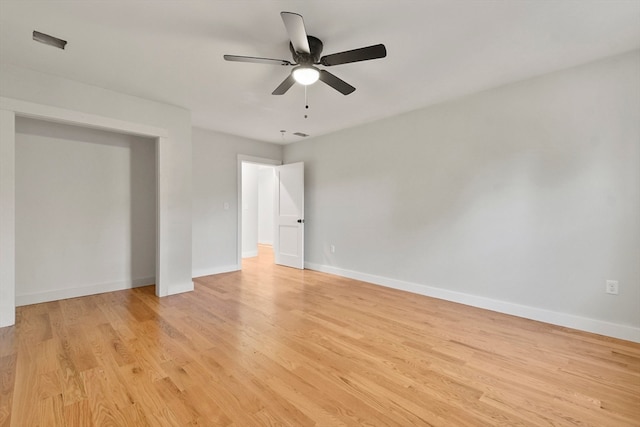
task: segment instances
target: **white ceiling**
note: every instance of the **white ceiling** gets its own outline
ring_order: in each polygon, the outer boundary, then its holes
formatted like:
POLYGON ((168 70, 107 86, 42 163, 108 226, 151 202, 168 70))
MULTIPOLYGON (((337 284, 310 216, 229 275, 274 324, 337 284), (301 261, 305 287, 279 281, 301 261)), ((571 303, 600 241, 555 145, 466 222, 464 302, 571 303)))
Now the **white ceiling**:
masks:
POLYGON ((500 85, 640 48, 640 1, 490 0, 342 0, 270 1, 266 0, 62 1, 0 0, 0 62, 5 62, 129 94, 191 109, 194 126, 281 144, 301 140, 291 133, 302 132, 315 136, 394 115, 500 85), (303 14, 307 31, 324 42, 324 55, 384 42, 389 55, 383 59, 335 66, 327 69, 358 89, 348 97, 319 82, 308 89, 310 110, 304 110, 304 89, 296 85, 281 97, 270 94, 291 71, 288 67, 223 61, 223 53, 291 60, 286 31, 279 14, 282 10, 303 14), (33 41, 30 37, 34 29, 69 41, 65 52, 33 41), (280 130, 288 130, 283 139, 280 130))

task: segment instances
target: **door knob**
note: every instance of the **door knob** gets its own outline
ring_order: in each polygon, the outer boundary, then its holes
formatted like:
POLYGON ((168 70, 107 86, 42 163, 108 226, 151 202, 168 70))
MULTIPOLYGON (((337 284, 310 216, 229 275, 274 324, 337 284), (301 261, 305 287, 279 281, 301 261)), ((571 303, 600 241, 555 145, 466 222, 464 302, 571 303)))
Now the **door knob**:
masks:
POLYGON ((304 219, 298 219, 297 222, 300 223, 304 223, 304 219))

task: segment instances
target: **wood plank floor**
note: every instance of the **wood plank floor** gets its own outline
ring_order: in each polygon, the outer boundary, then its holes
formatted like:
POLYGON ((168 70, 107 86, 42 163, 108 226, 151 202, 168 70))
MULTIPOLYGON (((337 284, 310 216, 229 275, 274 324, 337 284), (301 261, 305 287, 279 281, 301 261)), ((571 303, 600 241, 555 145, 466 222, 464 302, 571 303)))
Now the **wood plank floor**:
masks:
POLYGON ((640 426, 640 345, 397 291, 320 273, 273 266, 269 251, 261 247, 261 257, 247 260, 243 271, 196 279, 196 292, 157 299, 151 287, 20 307, 16 326, 0 329, 0 426, 155 426, 492 426, 640 426))

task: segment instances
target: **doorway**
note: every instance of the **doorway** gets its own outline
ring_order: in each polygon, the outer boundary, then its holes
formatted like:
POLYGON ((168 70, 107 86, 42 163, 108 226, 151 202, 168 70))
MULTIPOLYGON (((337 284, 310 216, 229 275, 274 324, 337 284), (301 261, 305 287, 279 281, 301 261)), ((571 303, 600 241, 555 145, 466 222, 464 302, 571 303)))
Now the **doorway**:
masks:
POLYGON ((273 166, 270 165, 242 162, 242 259, 259 256, 258 246, 266 246, 271 247, 273 243, 274 223, 274 201, 275 171, 273 166))
POLYGON ((275 167, 281 165, 281 161, 266 158, 238 155, 238 233, 237 262, 238 268, 242 269, 243 260, 260 256, 260 246, 270 249, 273 244, 274 221, 273 217, 274 213, 275 167))
MULTIPOLYGON (((262 172, 267 181, 273 184, 271 194, 265 193, 262 197, 273 200, 272 208, 273 216, 264 215, 265 223, 273 224, 269 231, 268 225, 262 228, 267 230, 264 235, 271 236, 275 263, 281 265, 304 270, 304 163, 300 162, 284 165, 280 162, 267 159, 258 159, 238 155, 238 232, 237 261, 238 269, 242 269, 242 262, 243 258, 258 256, 258 212, 256 199, 248 189, 251 185, 249 181, 258 181, 251 174, 257 177, 263 165, 262 172), (258 168, 243 167, 244 164, 257 164, 258 168), (243 232, 243 228, 247 228, 247 233, 243 232), (247 175, 243 177, 243 169, 247 175), (255 208, 253 210, 251 199, 255 208), (245 180, 248 184, 244 185, 245 180)), ((254 184, 256 195, 258 186, 254 184)), ((264 238, 267 243, 270 238, 264 238)))

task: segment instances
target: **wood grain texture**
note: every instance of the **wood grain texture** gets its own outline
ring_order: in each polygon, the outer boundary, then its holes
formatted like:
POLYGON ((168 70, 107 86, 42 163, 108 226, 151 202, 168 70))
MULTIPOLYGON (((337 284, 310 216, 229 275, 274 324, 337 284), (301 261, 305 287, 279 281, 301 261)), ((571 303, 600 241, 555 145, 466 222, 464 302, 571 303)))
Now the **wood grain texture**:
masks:
POLYGON ((157 299, 152 286, 18 308, 16 326, 0 329, 0 427, 45 426, 379 426, 640 426, 640 345, 421 296, 317 272, 274 266, 270 248, 261 246, 259 257, 244 260, 243 271, 197 278, 195 292, 157 299))

